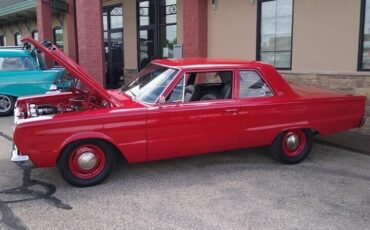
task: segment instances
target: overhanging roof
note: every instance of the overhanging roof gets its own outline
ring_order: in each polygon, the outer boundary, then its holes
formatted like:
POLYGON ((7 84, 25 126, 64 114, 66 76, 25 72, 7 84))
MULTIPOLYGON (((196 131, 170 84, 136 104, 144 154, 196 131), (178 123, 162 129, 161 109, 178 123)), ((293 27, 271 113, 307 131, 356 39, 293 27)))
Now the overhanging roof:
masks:
POLYGON ((34 0, 1 0, 0 3, 0 17, 3 16, 15 13, 26 10, 31 9, 36 7, 36 1, 34 0))

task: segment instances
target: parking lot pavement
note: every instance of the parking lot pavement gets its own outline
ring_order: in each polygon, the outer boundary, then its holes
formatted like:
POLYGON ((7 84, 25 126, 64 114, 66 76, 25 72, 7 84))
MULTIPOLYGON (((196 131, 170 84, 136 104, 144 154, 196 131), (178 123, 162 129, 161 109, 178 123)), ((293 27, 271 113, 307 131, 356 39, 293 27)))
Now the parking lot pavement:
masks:
POLYGON ((108 180, 101 185, 88 188, 76 188, 64 183, 56 169, 35 169, 31 171, 24 171, 9 161, 11 146, 11 126, 12 118, 0 118, 0 229, 181 229, 358 229, 368 229, 370 225, 370 156, 317 144, 313 148, 311 155, 302 163, 297 165, 282 165, 272 160, 264 148, 233 151, 193 157, 130 165, 119 163, 108 180))

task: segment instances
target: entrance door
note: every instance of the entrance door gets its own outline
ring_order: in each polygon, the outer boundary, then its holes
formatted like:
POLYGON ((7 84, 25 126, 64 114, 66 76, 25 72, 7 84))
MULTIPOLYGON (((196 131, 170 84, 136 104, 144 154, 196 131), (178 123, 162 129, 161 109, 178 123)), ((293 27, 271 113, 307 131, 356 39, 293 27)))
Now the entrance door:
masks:
POLYGON ((138 68, 141 69, 145 67, 151 60, 163 58, 173 58, 173 47, 177 42, 177 0, 137 0, 138 30, 138 68))
POLYGON ((123 24, 122 5, 112 6, 104 7, 103 12, 104 36, 105 53, 106 75, 106 88, 112 89, 119 88, 123 83, 123 68, 124 64, 123 53, 123 24))

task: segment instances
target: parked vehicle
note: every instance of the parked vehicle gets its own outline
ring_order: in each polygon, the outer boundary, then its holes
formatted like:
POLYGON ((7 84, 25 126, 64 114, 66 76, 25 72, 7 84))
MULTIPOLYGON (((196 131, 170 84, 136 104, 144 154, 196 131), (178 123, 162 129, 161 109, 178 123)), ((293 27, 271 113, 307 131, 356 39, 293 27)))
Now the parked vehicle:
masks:
POLYGON ((63 68, 43 69, 36 54, 29 50, 24 50, 20 48, 13 48, 9 49, 0 49, 0 116, 6 116, 12 114, 17 97, 40 94, 44 94, 51 89, 56 89, 57 87, 55 83, 62 75, 64 70, 63 68))
POLYGON ((65 180, 74 186, 91 186, 101 183, 109 176, 117 157, 122 157, 130 163, 134 163, 171 158, 235 149, 270 145, 274 157, 279 161, 290 164, 301 162, 310 153, 314 134, 326 135, 361 126, 365 118, 365 97, 348 95, 319 89, 289 85, 271 65, 258 62, 199 59, 157 60, 152 62, 138 74, 137 79, 121 90, 107 91, 94 81, 90 75, 56 47, 50 44, 44 46, 31 38, 27 37, 23 41, 32 42, 38 49, 58 62, 78 80, 69 93, 19 98, 15 112, 14 149, 12 153, 12 161, 25 165, 40 167, 50 167, 57 166, 65 180))

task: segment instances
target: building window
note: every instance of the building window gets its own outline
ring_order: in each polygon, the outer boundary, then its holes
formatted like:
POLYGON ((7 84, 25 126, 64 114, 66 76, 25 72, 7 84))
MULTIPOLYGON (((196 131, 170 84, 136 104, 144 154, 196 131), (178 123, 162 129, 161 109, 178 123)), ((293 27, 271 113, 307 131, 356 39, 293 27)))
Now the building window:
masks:
POLYGON ((173 48, 177 41, 177 0, 139 0, 137 4, 138 26, 138 58, 139 68, 141 69, 147 65, 151 60, 161 58, 173 58, 173 48))
POLYGON ((36 40, 38 40, 39 36, 38 34, 38 30, 33 30, 32 33, 32 38, 36 40))
POLYGON ((58 26, 53 29, 53 40, 55 45, 62 50, 63 50, 64 46, 63 37, 63 28, 62 28, 58 26))
POLYGON ((360 41, 359 47, 358 70, 370 71, 370 1, 368 0, 362 0, 361 17, 360 41))
POLYGON ((6 46, 6 40, 5 35, 0 35, 0 46, 6 46))
POLYGON ((258 2, 258 18, 257 59, 271 64, 280 69, 291 69, 292 51, 292 39, 293 5, 293 0, 262 0, 258 2))
POLYGON ((21 34, 18 32, 17 31, 14 35, 15 46, 21 46, 22 45, 21 38, 21 34))

